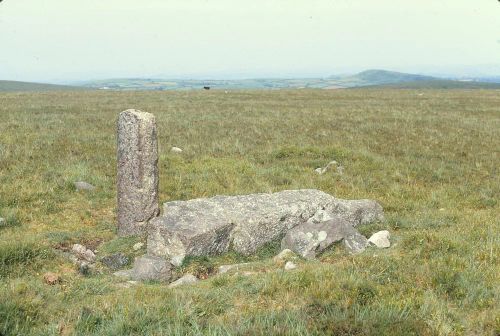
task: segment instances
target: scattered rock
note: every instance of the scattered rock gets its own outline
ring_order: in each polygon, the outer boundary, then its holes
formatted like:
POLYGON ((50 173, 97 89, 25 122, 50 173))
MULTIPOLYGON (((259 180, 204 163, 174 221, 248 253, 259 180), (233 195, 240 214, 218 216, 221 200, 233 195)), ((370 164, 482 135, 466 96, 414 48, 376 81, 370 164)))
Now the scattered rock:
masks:
POLYGON ((364 251, 368 245, 368 241, 366 237, 360 234, 357 230, 354 229, 344 236, 344 240, 343 240, 345 248, 352 254, 358 254, 364 251))
POLYGON ((59 275, 54 273, 48 272, 43 275, 43 279, 47 285, 55 285, 59 283, 60 281, 61 280, 59 275))
POLYGON ((389 231, 385 230, 377 232, 371 236, 368 240, 369 243, 374 245, 379 248, 386 248, 390 247, 390 235, 389 231))
POLYGON ((221 254, 228 251, 230 245, 238 252, 247 255, 254 253, 261 246, 282 236, 293 227, 306 222, 320 210, 325 210, 328 214, 340 216, 353 226, 383 219, 383 209, 377 202, 370 200, 342 200, 317 190, 290 190, 269 194, 258 194, 231 196, 221 196, 183 201, 165 202, 163 215, 150 221, 147 248, 148 254, 165 258, 175 265, 179 265, 186 256, 204 256, 221 254))
POLYGON ((136 251, 140 250, 144 245, 142 242, 139 242, 133 245, 133 250, 136 251))
POLYGON ((92 185, 86 182, 82 181, 78 181, 73 183, 77 191, 91 191, 95 189, 95 186, 92 185))
POLYGON ((154 115, 138 110, 130 109, 120 113, 118 119, 117 136, 118 140, 117 149, 117 190, 118 194, 117 207, 118 235, 123 236, 145 233, 148 221, 159 214, 158 195, 158 147, 156 121, 154 115))
POLYGON ((146 255, 136 259, 131 273, 130 274, 130 278, 137 281, 154 280, 165 282, 169 282, 172 276, 171 272, 172 266, 169 262, 162 258, 153 256, 146 255))
POLYGON ((297 268, 297 265, 294 263, 290 261, 289 261, 285 264, 284 269, 288 271, 288 270, 292 270, 297 268))
POLYGON ((175 147, 172 147, 170 151, 173 153, 182 153, 183 151, 181 148, 177 147, 173 146, 175 147))
POLYGON ((5 219, 0 217, 0 227, 5 225, 5 219))
POLYGON ((280 263, 288 259, 290 259, 296 257, 296 255, 292 250, 288 249, 283 249, 280 253, 273 258, 274 262, 280 263))
POLYGON ((74 244, 72 247, 72 251, 75 256, 80 259, 82 259, 91 263, 95 261, 96 256, 95 255, 92 251, 88 249, 84 246, 79 244, 74 244))
POLYGON ((197 282, 198 280, 195 275, 190 274, 186 274, 186 275, 171 283, 168 287, 169 288, 174 288, 183 285, 187 284, 191 284, 197 282))
POLYGON ((313 217, 305 223, 299 225, 288 231, 282 240, 281 244, 281 248, 285 249, 287 248, 295 252, 304 258, 311 259, 315 258, 317 254, 323 251, 334 243, 338 242, 347 237, 354 237, 361 236, 348 220, 339 216, 331 215, 322 215, 317 217, 313 217), (330 218, 325 221, 318 221, 317 218, 330 218))
POLYGON ((219 266, 218 270, 218 274, 223 274, 228 272, 229 271, 234 269, 237 270, 242 267, 247 266, 250 264, 248 263, 239 263, 241 264, 223 265, 219 266))
POLYGON ((101 259, 101 262, 109 268, 113 270, 117 270, 129 264, 129 258, 125 255, 122 253, 114 253, 116 254, 109 255, 101 259))

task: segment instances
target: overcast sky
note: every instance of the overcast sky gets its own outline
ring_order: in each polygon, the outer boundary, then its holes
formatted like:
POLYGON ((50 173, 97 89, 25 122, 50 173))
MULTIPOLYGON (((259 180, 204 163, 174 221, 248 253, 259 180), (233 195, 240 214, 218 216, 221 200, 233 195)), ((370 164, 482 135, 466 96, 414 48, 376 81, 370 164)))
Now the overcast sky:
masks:
POLYGON ((496 0, 426 0, 414 1, 392 0, 259 0, 244 1, 228 0, 135 0, 5 0, 0 3, 0 79, 39 81, 66 81, 124 77, 228 78, 322 76, 359 71, 370 68, 381 68, 411 72, 468 75, 483 74, 500 75, 500 2, 496 0))

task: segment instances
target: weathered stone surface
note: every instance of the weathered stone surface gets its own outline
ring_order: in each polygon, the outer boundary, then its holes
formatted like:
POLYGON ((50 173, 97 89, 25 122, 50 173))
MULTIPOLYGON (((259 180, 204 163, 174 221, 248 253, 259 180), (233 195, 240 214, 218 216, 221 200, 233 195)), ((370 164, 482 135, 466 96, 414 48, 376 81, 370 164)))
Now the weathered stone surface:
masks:
POLYGON ((117 174, 118 204, 118 234, 122 236, 145 232, 148 221, 159 214, 158 197, 158 148, 156 122, 155 118, 152 114, 136 110, 126 110, 119 114, 117 136, 118 141, 117 152, 117 160, 118 170, 117 174))
POLYGON ((79 259, 92 263, 94 262, 96 257, 94 253, 89 248, 88 250, 85 246, 78 244, 74 244, 72 247, 72 251, 75 256, 79 259))
POLYGON ((87 191, 91 191, 95 189, 95 186, 92 185, 86 182, 82 181, 78 181, 73 183, 77 191, 83 191, 81 190, 87 191))
POLYGON ((345 236, 343 241, 346 248, 351 254, 356 254, 360 253, 364 251, 368 245, 368 241, 366 237, 360 234, 357 230, 353 228, 352 231, 348 232, 345 236))
POLYGON ((135 261, 132 269, 118 271, 113 274, 118 277, 135 281, 142 281, 155 280, 163 282, 169 282, 172 277, 172 265, 162 258, 153 256, 143 255, 145 256, 138 257, 135 261))
POLYGON ((390 235, 389 231, 385 230, 377 232, 371 236, 368 240, 369 243, 374 245, 379 248, 386 248, 390 247, 390 235))
POLYGON ((283 249, 287 248, 295 252, 304 258, 311 259, 315 258, 317 253, 320 253, 334 243, 342 240, 346 235, 348 231, 354 230, 353 226, 345 219, 339 216, 328 216, 326 221, 319 221, 313 220, 314 217, 310 220, 293 228, 287 232, 281 243, 281 248, 283 249))
POLYGON ((129 264, 129 258, 125 255, 122 253, 115 253, 102 258, 101 261, 102 263, 112 270, 117 270, 129 264))
POLYGON ((140 281, 151 280, 156 280, 164 282, 170 282, 172 275, 171 273, 172 265, 164 259, 159 257, 145 255, 136 259, 130 276, 132 280, 140 281))
POLYGON ((317 212, 323 209, 326 213, 341 217, 352 226, 384 218, 382 208, 375 201, 367 200, 350 201, 337 199, 323 192, 316 190, 292 190, 269 194, 257 194, 234 196, 217 196, 216 197, 164 203, 164 215, 150 221, 147 249, 149 254, 164 257, 177 265, 187 256, 196 256, 220 254, 226 252, 230 245, 238 252, 247 255, 253 253, 264 244, 284 236, 287 231, 300 224, 305 223, 313 216, 326 216, 317 212))
POLYGON ((290 261, 289 261, 285 264, 284 269, 288 271, 288 270, 292 270, 297 268, 297 265, 294 263, 290 261))
POLYGON ((191 284, 197 282, 198 280, 195 275, 189 274, 187 274, 182 277, 171 283, 168 287, 170 288, 174 288, 182 285, 191 284))

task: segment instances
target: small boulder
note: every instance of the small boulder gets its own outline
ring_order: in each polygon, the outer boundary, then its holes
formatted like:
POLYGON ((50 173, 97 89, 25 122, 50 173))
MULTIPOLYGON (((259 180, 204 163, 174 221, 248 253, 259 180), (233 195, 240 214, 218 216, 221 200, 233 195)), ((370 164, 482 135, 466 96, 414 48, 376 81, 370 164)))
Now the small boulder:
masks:
POLYGON ((346 234, 343 241, 346 248, 351 254, 358 254, 364 251, 368 245, 368 241, 367 238, 354 229, 348 234, 346 234))
POLYGON ((74 244, 72 247, 72 251, 75 256, 77 256, 77 258, 82 259, 89 262, 94 262, 96 257, 94 253, 89 249, 88 250, 85 246, 78 244, 74 244))
POLYGON ((59 275, 51 272, 50 272, 43 274, 43 279, 46 284, 51 285, 55 285, 59 283, 60 281, 61 280, 59 275))
POLYGON ((170 153, 182 153, 183 151, 181 148, 177 147, 173 146, 175 147, 172 147, 170 151, 172 152, 170 153))
POLYGON ((281 245, 281 249, 290 249, 306 259, 314 259, 317 253, 320 253, 330 246, 334 243, 342 240, 346 234, 352 232, 354 229, 350 223, 338 216, 331 215, 329 220, 321 222, 313 217, 305 223, 297 226, 288 231, 282 240, 281 245))
POLYGON ((389 231, 385 230, 374 233, 368 240, 368 242, 373 245, 374 245, 379 248, 386 248, 390 247, 390 235, 389 231))
POLYGON ((144 245, 142 242, 139 242, 133 245, 133 250, 136 251, 140 250, 144 245))
POLYGON ((174 288, 182 285, 195 283, 196 282, 198 281, 198 278, 195 276, 191 274, 187 274, 185 275, 172 283, 167 287, 170 288, 174 288))
POLYGON ((163 258, 153 256, 145 255, 136 259, 132 271, 131 276, 132 280, 140 281, 155 280, 165 282, 169 282, 172 276, 171 271, 173 266, 163 258))
POLYGON ((102 258, 101 261, 102 263, 112 270, 117 270, 129 264, 129 258, 125 255, 122 253, 116 253, 102 258))
POLYGON ((73 183, 77 191, 91 191, 95 189, 95 186, 92 185, 86 182, 82 181, 78 181, 73 183))
POLYGON ((284 269, 288 271, 288 270, 292 270, 297 268, 297 265, 294 263, 290 261, 289 261, 285 264, 284 269))

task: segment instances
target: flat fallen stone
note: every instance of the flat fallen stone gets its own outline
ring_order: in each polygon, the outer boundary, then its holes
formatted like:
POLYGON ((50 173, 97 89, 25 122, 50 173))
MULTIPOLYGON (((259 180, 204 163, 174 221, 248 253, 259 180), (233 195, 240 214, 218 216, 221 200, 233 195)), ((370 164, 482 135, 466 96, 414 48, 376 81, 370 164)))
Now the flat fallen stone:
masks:
POLYGON ((198 281, 198 278, 195 276, 191 274, 187 274, 182 277, 168 285, 168 288, 173 288, 184 285, 194 283, 198 281))
POLYGON ((374 245, 379 248, 386 248, 390 247, 390 235, 389 231, 385 230, 374 233, 368 240, 368 242, 373 245, 374 245))
POLYGON ((163 207, 163 215, 150 221, 147 248, 148 254, 166 258, 176 265, 180 264, 185 256, 204 256, 221 254, 228 251, 231 245, 235 251, 249 256, 265 244, 282 237, 292 228, 307 221, 321 210, 333 215, 340 216, 353 226, 383 219, 383 209, 377 202, 370 200, 341 200, 318 190, 289 190, 275 193, 228 196, 219 196, 183 201, 166 202, 163 207))
POLYGON ((95 186, 92 185, 86 182, 82 181, 78 181, 73 183, 77 191, 91 191, 95 189, 95 186))

